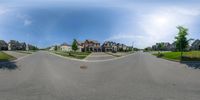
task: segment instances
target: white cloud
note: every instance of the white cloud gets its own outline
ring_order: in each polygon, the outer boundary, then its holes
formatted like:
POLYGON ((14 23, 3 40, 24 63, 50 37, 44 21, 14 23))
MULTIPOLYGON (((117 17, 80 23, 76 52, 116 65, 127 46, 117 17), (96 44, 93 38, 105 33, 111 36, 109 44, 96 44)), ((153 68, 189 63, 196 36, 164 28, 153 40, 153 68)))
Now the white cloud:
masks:
POLYGON ((17 14, 16 17, 22 20, 23 20, 23 22, 24 26, 28 26, 32 24, 32 21, 31 21, 29 16, 24 14, 17 14))
POLYGON ((157 42, 162 42, 160 41, 167 42, 173 42, 174 38, 177 33, 177 31, 176 26, 181 25, 182 25, 189 28, 192 27, 195 22, 197 18, 200 14, 200 10, 198 9, 185 8, 177 7, 167 7, 163 8, 157 8, 153 10, 148 10, 137 15, 139 19, 133 19, 132 22, 133 22, 132 26, 136 26, 140 28, 133 29, 132 32, 126 33, 121 34, 123 33, 114 34, 109 38, 107 40, 121 41, 129 44, 133 42, 131 41, 134 41, 136 46, 142 48, 147 47, 145 46, 150 46, 156 43, 157 42))
POLYGON ((11 11, 12 10, 4 7, 0 7, 0 16, 5 14, 11 11))
POLYGON ((27 19, 24 20, 24 25, 27 26, 33 23, 32 22, 32 21, 27 19))

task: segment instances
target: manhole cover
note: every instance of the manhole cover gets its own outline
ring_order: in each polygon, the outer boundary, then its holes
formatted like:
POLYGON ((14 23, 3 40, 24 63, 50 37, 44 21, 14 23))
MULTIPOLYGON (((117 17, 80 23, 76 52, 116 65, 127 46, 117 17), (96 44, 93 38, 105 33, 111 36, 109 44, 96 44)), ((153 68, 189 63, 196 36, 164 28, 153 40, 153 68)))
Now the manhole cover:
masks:
POLYGON ((80 66, 81 69, 87 69, 87 66, 83 65, 84 66, 80 66))

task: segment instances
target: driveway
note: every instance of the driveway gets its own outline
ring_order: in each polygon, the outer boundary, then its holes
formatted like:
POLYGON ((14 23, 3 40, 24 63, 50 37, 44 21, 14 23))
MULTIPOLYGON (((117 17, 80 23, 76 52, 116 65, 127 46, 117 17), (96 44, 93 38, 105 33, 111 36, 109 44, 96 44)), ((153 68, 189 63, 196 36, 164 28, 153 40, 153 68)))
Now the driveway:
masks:
POLYGON ((93 53, 89 55, 89 56, 84 59, 86 60, 106 60, 116 58, 114 56, 101 52, 93 52, 93 53))
POLYGON ((12 69, 0 69, 0 100, 199 100, 200 96, 200 70, 188 69, 187 65, 156 58, 147 53, 139 53, 114 60, 107 61, 101 62, 92 62, 76 61, 64 59, 60 57, 52 55, 47 52, 37 52, 33 54, 22 59, 15 63, 18 68, 12 69), (80 68, 80 66, 85 66, 84 68, 80 68))

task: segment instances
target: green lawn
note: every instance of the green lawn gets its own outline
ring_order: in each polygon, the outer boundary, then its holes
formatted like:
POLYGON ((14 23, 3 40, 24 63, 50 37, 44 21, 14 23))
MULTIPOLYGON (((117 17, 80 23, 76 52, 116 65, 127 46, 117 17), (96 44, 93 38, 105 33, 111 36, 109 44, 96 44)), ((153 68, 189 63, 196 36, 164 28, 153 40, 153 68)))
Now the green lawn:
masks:
POLYGON ((79 59, 83 59, 89 55, 91 53, 89 52, 69 52, 57 51, 53 51, 53 53, 63 56, 68 57, 79 59))
POLYGON ((16 59, 16 58, 3 52, 0 52, 0 61, 8 61, 16 59))
MULTIPOLYGON (((162 53, 161 58, 167 59, 170 60, 178 61, 200 61, 200 51, 191 51, 189 52, 183 52, 183 56, 182 60, 181 59, 181 55, 180 57, 181 53, 182 52, 168 52, 162 53)), ((153 55, 158 56, 158 53, 154 53, 153 55)))

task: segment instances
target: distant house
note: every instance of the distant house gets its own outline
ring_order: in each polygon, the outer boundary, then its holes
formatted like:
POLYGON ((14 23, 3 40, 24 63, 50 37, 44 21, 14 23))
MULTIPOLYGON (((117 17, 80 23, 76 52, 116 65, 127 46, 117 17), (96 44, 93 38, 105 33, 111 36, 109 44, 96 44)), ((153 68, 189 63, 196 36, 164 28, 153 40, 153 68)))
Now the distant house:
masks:
POLYGON ((174 41, 170 46, 170 51, 176 51, 176 43, 174 41))
POLYGON ((22 50, 26 50, 26 44, 27 43, 24 42, 20 43, 20 45, 19 49, 22 50))
POLYGON ((192 44, 190 49, 193 50, 200 50, 200 40, 198 39, 196 40, 192 43, 192 44))
POLYGON ((167 42, 163 42, 159 43, 156 43, 156 44, 152 46, 152 50, 157 50, 170 51, 174 51, 175 47, 175 44, 171 44, 167 42), (164 46, 161 48, 159 48, 159 44, 160 45, 164 46))
POLYGON ((102 51, 105 52, 117 51, 117 43, 111 41, 107 41, 103 43, 102 47, 102 51))
POLYGON ((26 50, 27 46, 25 42, 20 43, 19 41, 14 40, 10 40, 10 42, 8 44, 8 50, 26 50))
POLYGON ((127 50, 127 46, 123 44, 122 45, 123 51, 126 51, 127 50))
POLYGON ((10 42, 8 44, 8 50, 21 50, 22 46, 21 45, 18 41, 14 40, 10 40, 10 42))
POLYGON ((52 51, 54 51, 55 50, 55 46, 51 46, 49 50, 52 51))
MULTIPOLYGON (((117 43, 112 41, 108 41, 104 42, 102 46, 102 50, 103 52, 107 52, 116 51, 116 52, 119 51, 128 51, 130 48, 124 44, 117 43)), ((132 48, 132 47, 131 46, 131 48, 132 48)))
POLYGON ((60 45, 60 50, 62 51, 66 51, 67 52, 72 51, 72 49, 71 45, 66 44, 68 43, 64 43, 60 45))
POLYGON ((0 40, 0 50, 8 50, 8 45, 4 40, 0 40))
POLYGON ((83 45, 84 51, 89 51, 96 52, 100 52, 101 50, 100 43, 94 40, 85 40, 84 44, 83 45))
POLYGON ((127 51, 128 48, 129 47, 124 44, 117 43, 117 51, 127 51))
POLYGON ((117 43, 117 51, 123 51, 123 44, 117 43))

